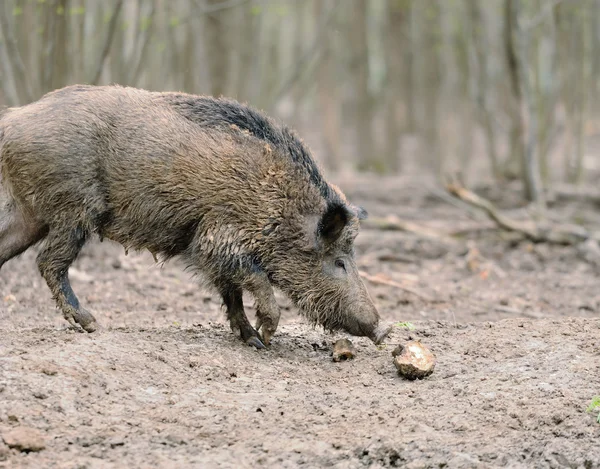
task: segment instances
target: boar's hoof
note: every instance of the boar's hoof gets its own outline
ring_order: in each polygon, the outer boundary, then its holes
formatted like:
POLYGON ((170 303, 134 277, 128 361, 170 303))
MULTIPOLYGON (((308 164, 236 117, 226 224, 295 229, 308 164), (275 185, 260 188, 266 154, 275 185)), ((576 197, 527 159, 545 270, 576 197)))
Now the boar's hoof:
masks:
POLYGON ((252 336, 246 340, 246 344, 250 345, 248 346, 253 346, 258 349, 263 349, 266 347, 258 337, 252 336))
POLYGON ((265 346, 269 346, 270 345, 273 332, 270 331, 263 327, 260 331, 259 333, 259 337, 262 342, 265 346))
POLYGON ((258 349, 264 349, 265 346, 260 337, 258 333, 250 324, 246 323, 242 323, 241 327, 233 321, 230 327, 235 334, 239 334, 241 338, 247 345, 252 346, 258 349))
POLYGON ((377 345, 381 344, 385 338, 389 335, 394 325, 386 325, 380 324, 373 332, 370 337, 376 346, 377 345))
POLYGON ((73 318, 76 323, 80 325, 83 330, 89 333, 96 331, 99 325, 93 315, 84 309, 79 309, 77 310, 73 311, 73 318))

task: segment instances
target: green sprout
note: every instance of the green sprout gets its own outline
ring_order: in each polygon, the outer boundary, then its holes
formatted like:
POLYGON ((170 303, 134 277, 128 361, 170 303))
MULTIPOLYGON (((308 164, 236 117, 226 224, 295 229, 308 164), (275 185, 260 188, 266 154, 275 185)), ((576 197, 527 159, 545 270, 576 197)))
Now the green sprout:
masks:
POLYGON ((415 328, 415 327, 412 323, 408 322, 399 322, 394 324, 395 327, 408 329, 409 330, 414 330, 415 328))
MULTIPOLYGON (((592 412, 597 410, 600 411, 600 395, 598 395, 593 397, 592 401, 588 407, 586 412, 592 412)), ((600 412, 597 417, 597 422, 600 423, 600 412)))

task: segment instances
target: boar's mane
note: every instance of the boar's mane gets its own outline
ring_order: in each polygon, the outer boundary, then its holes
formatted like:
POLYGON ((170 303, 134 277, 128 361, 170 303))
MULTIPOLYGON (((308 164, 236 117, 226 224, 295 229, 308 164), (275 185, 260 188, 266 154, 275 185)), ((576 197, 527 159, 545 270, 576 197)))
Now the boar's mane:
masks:
POLYGON ((300 138, 290 129, 281 123, 277 123, 272 119, 254 109, 227 98, 216 98, 201 96, 193 96, 176 93, 163 93, 162 98, 167 100, 171 106, 183 116, 198 125, 209 128, 228 127, 233 126, 271 144, 281 150, 283 154, 288 154, 294 162, 307 171, 311 182, 318 188, 322 196, 329 201, 337 200, 337 195, 323 178, 317 164, 300 138))

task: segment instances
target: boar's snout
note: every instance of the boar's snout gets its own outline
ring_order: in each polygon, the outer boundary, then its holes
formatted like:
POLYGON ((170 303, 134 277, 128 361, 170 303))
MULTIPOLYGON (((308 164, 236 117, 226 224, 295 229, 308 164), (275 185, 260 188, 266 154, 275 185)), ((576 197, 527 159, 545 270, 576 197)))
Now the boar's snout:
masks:
POLYGON ((379 323, 372 333, 369 337, 374 343, 376 346, 382 343, 392 330, 392 325, 387 325, 379 323))
POLYGON ((344 329, 349 333, 356 336, 365 336, 371 339, 377 345, 381 344, 391 331, 392 326, 381 323, 378 312, 365 291, 365 293, 369 301, 365 302, 358 302, 351 308, 347 317, 348 321, 344 329))

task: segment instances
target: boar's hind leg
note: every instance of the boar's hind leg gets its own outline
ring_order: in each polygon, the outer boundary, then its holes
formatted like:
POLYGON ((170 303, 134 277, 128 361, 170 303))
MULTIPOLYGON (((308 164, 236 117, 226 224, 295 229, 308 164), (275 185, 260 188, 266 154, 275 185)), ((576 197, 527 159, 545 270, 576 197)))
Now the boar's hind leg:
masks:
POLYGON ((0 268, 7 261, 23 252, 32 245, 41 240, 46 233, 46 228, 33 220, 28 220, 18 211, 14 205, 8 203, 0 204, 0 268))
POLYGON ((239 332, 241 337, 246 343, 260 349, 265 347, 261 341, 256 331, 250 324, 244 311, 242 295, 242 289, 238 287, 230 286, 220 289, 227 312, 227 317, 229 320, 232 331, 239 332))
POLYGON ((86 332, 93 332, 98 327, 95 318, 87 311, 80 306, 79 301, 71 288, 68 276, 68 269, 79 253, 85 242, 87 235, 81 228, 69 229, 52 227, 49 232, 44 245, 37 258, 38 267, 53 295, 66 320, 73 326, 80 325, 86 332))
POLYGON ((276 302, 272 286, 267 276, 264 272, 257 272, 252 275, 244 286, 254 297, 256 302, 256 323, 255 328, 259 332, 264 344, 269 345, 272 337, 277 329, 280 317, 280 309, 276 302))

